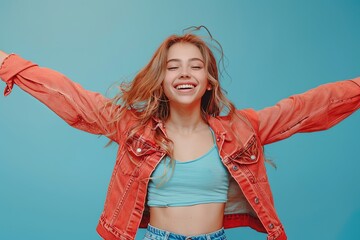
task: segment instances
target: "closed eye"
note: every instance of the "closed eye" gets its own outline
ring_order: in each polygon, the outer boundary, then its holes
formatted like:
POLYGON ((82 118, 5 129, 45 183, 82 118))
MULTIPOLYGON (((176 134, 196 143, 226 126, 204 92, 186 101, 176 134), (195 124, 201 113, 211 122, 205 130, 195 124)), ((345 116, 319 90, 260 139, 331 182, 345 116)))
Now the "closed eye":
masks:
POLYGON ((173 70, 177 70, 179 68, 177 67, 168 67, 167 69, 171 71, 173 70))
POLYGON ((190 68, 197 70, 203 69, 202 68, 202 66, 193 66, 190 68))

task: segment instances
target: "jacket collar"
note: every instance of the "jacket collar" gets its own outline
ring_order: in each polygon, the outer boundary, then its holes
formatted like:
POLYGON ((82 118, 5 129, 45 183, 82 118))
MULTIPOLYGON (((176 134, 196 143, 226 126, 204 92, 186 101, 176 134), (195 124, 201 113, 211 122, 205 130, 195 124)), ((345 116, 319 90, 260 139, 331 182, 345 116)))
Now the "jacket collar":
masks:
POLYGON ((209 124, 211 128, 215 133, 217 135, 223 136, 225 137, 225 141, 232 141, 234 138, 234 136, 232 132, 226 130, 221 120, 217 117, 215 117, 209 116, 208 119, 209 124))
MULTIPOLYGON (((209 116, 208 119, 209 124, 211 128, 215 133, 217 135, 223 136, 225 137, 225 141, 232 141, 234 138, 234 136, 232 132, 226 130, 221 120, 216 117, 209 116)), ((155 130, 158 128, 165 134, 163 135, 167 135, 165 129, 163 121, 153 116, 152 118, 155 124, 154 125, 152 129, 155 130)))
POLYGON ((167 136, 167 134, 165 130, 164 123, 163 121, 154 116, 152 117, 154 125, 152 128, 153 131, 154 129, 154 131, 158 128, 162 131, 165 136, 167 136))

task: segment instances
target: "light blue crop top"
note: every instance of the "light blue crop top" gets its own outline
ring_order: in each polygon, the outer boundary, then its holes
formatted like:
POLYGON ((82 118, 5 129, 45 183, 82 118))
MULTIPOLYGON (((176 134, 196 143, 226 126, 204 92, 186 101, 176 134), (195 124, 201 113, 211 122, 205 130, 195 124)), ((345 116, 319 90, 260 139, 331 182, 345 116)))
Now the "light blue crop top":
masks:
POLYGON ((204 155, 194 160, 183 162, 175 160, 174 171, 172 176, 172 170, 170 167, 170 162, 168 157, 159 163, 152 174, 152 178, 149 182, 147 204, 150 206, 164 207, 169 206, 186 206, 204 203, 225 202, 227 201, 227 193, 229 185, 229 173, 221 161, 216 144, 214 144, 212 148, 204 155), (168 173, 165 176, 164 174, 165 165, 168 173))

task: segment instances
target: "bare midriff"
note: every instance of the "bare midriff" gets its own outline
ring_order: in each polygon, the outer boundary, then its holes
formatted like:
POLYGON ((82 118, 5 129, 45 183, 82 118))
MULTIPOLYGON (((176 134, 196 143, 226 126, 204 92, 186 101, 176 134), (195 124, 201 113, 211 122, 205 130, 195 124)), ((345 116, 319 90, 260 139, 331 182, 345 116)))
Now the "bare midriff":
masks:
POLYGON ((150 207, 150 225, 168 231, 183 235, 189 236, 202 234, 209 233, 219 230, 223 227, 223 216, 225 207, 225 203, 210 203, 206 204, 201 204, 189 206, 171 207, 150 207))

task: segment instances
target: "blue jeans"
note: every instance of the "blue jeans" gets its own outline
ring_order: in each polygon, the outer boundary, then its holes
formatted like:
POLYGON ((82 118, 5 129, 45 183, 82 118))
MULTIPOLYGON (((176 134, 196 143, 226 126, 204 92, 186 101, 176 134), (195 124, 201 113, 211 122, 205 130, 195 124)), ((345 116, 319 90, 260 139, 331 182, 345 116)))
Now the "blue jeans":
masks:
POLYGON ((223 228, 217 231, 211 233, 192 236, 187 236, 174 233, 165 230, 159 229, 148 224, 147 230, 143 239, 144 240, 226 240, 225 232, 223 228))

